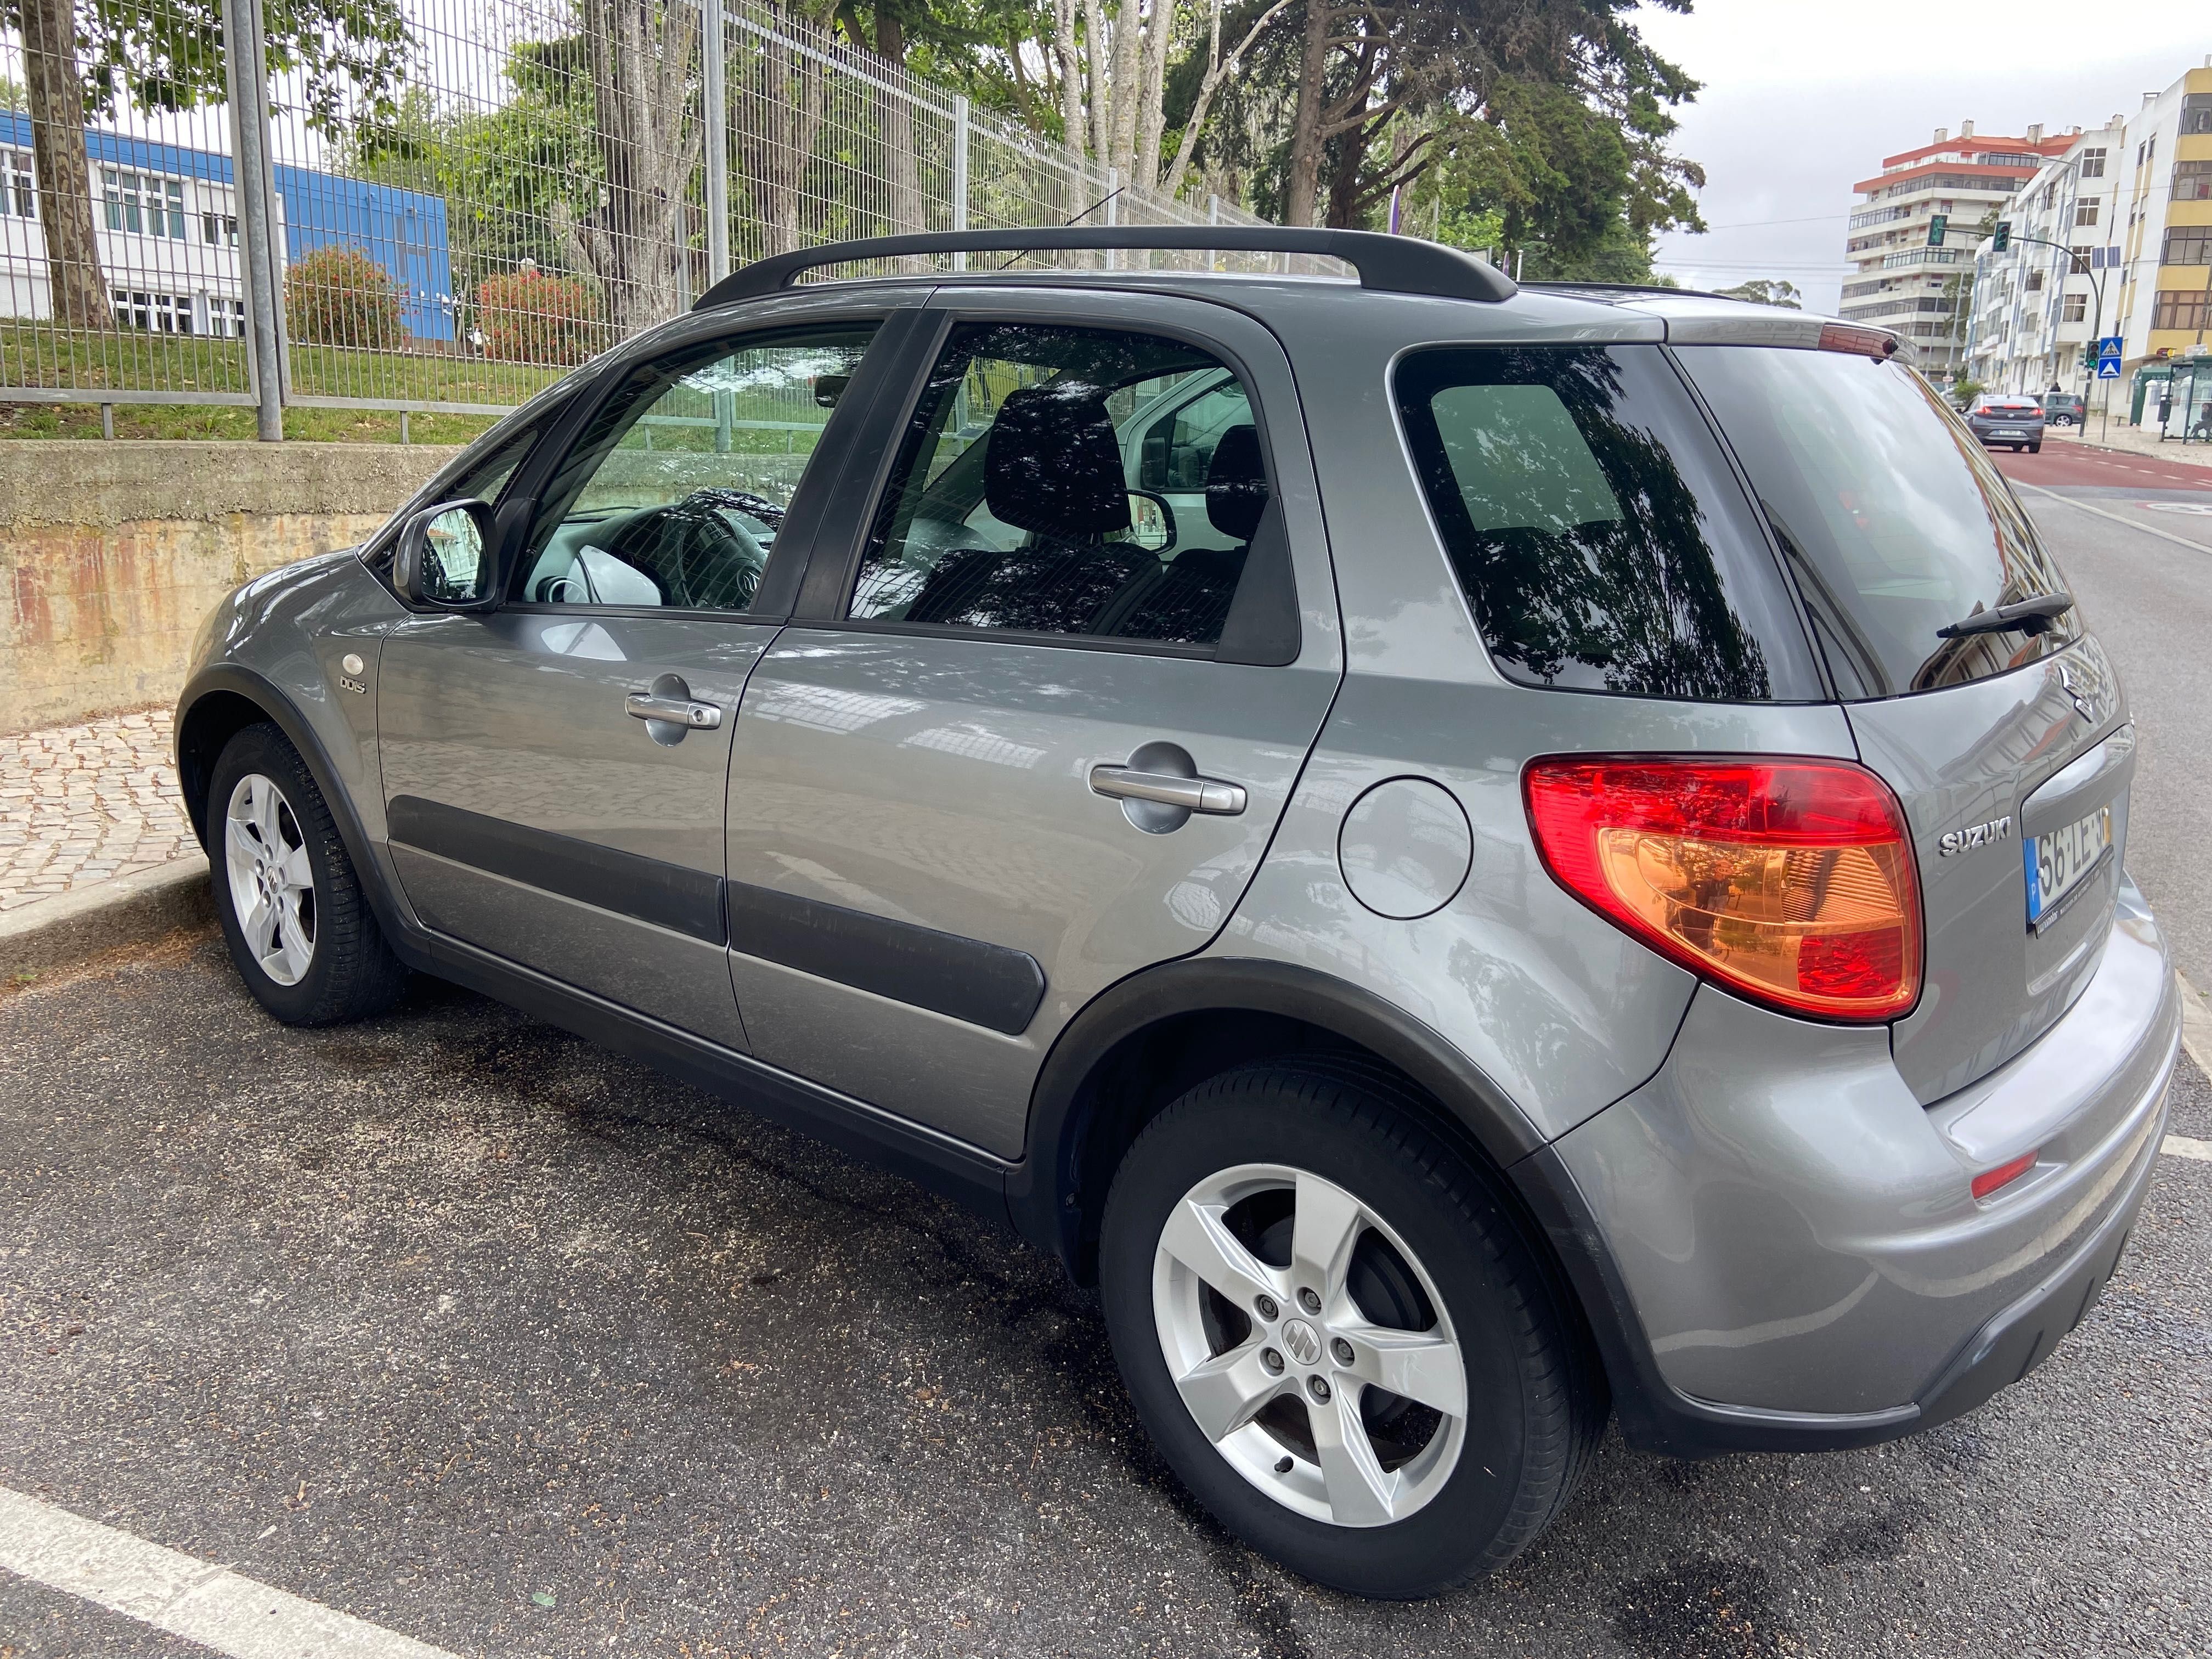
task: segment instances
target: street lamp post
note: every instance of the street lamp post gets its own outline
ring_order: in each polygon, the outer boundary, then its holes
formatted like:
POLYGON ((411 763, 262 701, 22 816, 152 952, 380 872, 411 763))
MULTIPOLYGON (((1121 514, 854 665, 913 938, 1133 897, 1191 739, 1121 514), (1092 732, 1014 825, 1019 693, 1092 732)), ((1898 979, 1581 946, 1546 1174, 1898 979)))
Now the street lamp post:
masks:
MULTIPOLYGON (((2071 248, 2047 239, 2014 234, 2010 238, 2011 242, 2035 244, 2055 249, 2065 256, 2067 275, 2072 274, 2073 252, 2071 248)), ((2101 276, 2093 265, 2087 274, 2091 276, 2095 300, 2095 316, 2090 337, 2093 343, 2099 338, 2101 327, 2101 276)), ((2109 392, 2103 404, 2104 425, 2100 429, 2100 439, 2109 436, 2109 392)), ((2094 375, 2094 362, 2085 380, 2085 400, 2094 375)), ((2063 318, 2063 297, 2061 313, 2063 318)))

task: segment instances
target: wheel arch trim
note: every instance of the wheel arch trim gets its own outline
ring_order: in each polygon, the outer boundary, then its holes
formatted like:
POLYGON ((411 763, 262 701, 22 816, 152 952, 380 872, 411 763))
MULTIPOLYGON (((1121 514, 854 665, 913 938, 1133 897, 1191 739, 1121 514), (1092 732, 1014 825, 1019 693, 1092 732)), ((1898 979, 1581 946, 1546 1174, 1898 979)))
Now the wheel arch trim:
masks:
POLYGON ((1267 1015, 1299 1021, 1364 1048, 1395 1066, 1435 1098, 1503 1171, 1545 1144, 1533 1122, 1489 1077, 1431 1025, 1364 988, 1301 964, 1255 958, 1207 957, 1179 959, 1139 971, 1101 993, 1062 1030, 1048 1054, 1032 1091, 1024 1157, 1009 1174, 1006 1195, 1010 1218, 1019 1231, 1074 1269, 1083 1256, 1079 1156, 1091 1115, 1087 1087, 1123 1044, 1169 1021, 1206 1013, 1267 1015))
MULTIPOLYGON (((179 786, 188 817, 204 850, 209 850, 208 805, 204 777, 198 776, 185 750, 196 709, 212 695, 228 694, 250 703, 280 730, 301 757, 322 795, 374 914, 392 947, 412 968, 428 965, 422 952, 414 945, 419 933, 387 887, 383 866, 373 854, 372 842, 319 734, 284 690, 261 673, 234 663, 216 663, 194 676, 180 695, 175 709, 175 744, 179 786)), ((207 757, 210 774, 219 750, 207 757)))

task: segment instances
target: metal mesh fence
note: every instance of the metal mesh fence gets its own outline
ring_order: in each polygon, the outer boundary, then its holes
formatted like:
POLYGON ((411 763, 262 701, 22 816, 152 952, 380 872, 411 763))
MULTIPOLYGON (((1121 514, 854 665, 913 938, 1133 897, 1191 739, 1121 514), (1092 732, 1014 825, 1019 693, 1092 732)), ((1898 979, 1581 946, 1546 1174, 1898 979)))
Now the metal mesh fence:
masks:
POLYGON ((20 27, 0 36, 1 401, 256 403, 266 359, 283 404, 486 414, 513 405, 618 338, 677 313, 735 264, 825 241, 882 234, 1066 223, 1260 223, 1228 203, 1185 203, 1121 188, 1100 166, 755 0, 291 0, 263 14, 258 0, 158 0, 105 11, 59 0, 22 0, 20 27))

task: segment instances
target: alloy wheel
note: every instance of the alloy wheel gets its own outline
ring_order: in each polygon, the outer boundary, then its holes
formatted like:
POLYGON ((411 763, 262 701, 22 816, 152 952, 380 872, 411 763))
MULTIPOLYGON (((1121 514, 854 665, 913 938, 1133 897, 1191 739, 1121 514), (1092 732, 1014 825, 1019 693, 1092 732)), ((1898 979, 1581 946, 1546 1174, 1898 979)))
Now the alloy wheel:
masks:
POLYGON ((1432 1279, 1401 1238, 1350 1192, 1310 1172, 1267 1164, 1224 1170, 1194 1186, 1166 1218, 1156 1250, 1152 1292, 1158 1334, 1170 1377, 1200 1431, 1246 1480, 1282 1505, 1310 1518, 1351 1527, 1389 1525, 1423 1508, 1449 1480, 1465 1440, 1468 1382, 1459 1344, 1432 1279))
POLYGON ((240 778, 231 793, 225 814, 224 850, 232 905, 247 949, 263 972, 280 986, 295 986, 309 970, 314 955, 317 918, 313 873, 298 818, 278 786, 266 775, 252 772, 240 778))

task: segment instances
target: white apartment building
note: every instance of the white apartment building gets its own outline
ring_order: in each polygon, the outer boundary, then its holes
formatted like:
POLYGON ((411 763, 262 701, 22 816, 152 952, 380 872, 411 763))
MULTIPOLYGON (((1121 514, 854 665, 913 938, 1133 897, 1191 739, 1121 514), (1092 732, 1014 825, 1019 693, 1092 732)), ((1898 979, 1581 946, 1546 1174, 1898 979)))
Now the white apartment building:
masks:
POLYGON ((1965 360, 1967 325, 1957 303, 1962 277, 1972 270, 1977 228, 1992 213, 2008 210, 2014 197, 2050 156, 2069 148, 2071 135, 2047 137, 2039 125, 2017 137, 1978 137, 1973 121, 1966 121, 1954 138, 1948 129, 1936 129, 1931 143, 1884 158, 1881 173, 1854 185, 1862 202, 1849 221, 1846 258, 1851 269, 1842 288, 1842 315, 1890 328, 1912 343, 1917 363, 1932 377, 1948 379, 1965 360), (1928 246, 1930 222, 1938 214, 1948 220, 1944 246, 1928 246))
POLYGON ((2010 247, 2002 254, 1978 247, 1966 356, 1966 375, 1991 391, 2040 393, 2052 387, 2082 392, 2092 375, 2081 364, 2083 349, 2118 323, 2121 185, 2125 175, 2126 118, 2117 113, 2101 127, 2080 133, 2064 152, 2045 164, 2016 195, 2005 216, 2011 228, 2010 247))
POLYGON ((2122 337, 2124 370, 2205 351, 2212 339, 2212 56, 2160 92, 2145 92, 2139 110, 2089 135, 2031 180, 2012 219, 2016 230, 2068 244, 2070 258, 2018 240, 2003 254, 1979 247, 1969 373, 1993 390, 2040 392, 2053 384, 2079 391, 2088 380, 2078 361, 2081 345, 2100 334, 2122 337))

